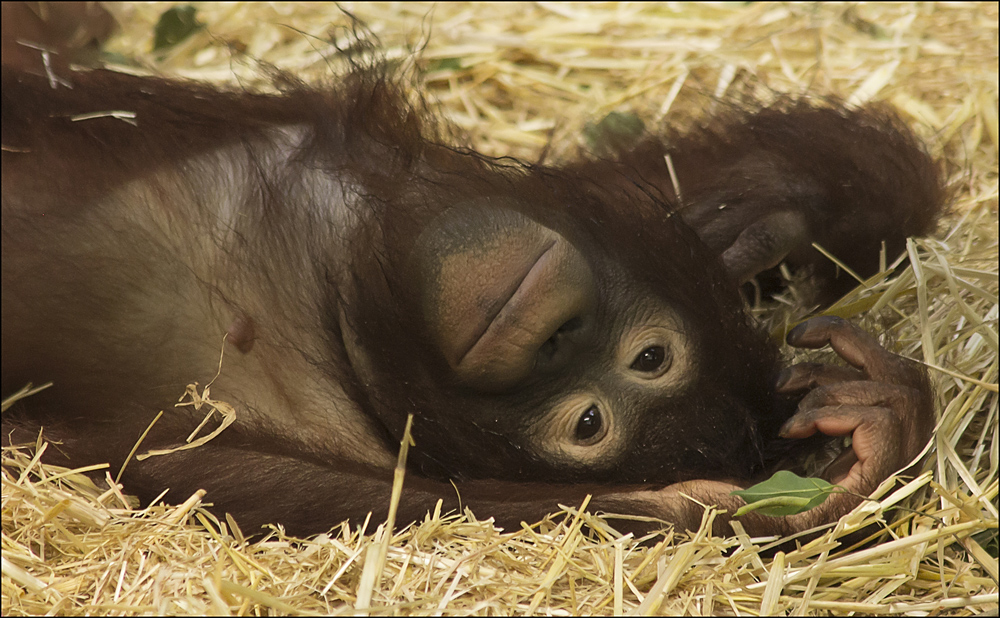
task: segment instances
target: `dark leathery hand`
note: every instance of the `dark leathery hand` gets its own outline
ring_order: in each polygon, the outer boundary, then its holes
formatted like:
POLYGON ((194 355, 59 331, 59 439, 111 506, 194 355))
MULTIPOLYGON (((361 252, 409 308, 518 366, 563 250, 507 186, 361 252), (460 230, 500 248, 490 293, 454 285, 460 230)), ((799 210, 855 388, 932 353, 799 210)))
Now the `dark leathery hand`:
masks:
POLYGON ((812 389, 800 402, 797 413, 782 426, 781 435, 790 438, 805 438, 819 431, 828 435, 851 435, 853 455, 844 453, 827 471, 833 481, 856 493, 867 494, 892 473, 909 463, 921 450, 929 438, 934 421, 932 395, 924 370, 917 364, 885 350, 872 335, 843 319, 822 316, 803 323, 788 333, 788 343, 796 347, 819 348, 828 344, 854 369, 813 363, 804 363, 784 370, 779 378, 779 391, 791 392, 808 388, 812 389), (857 461, 847 468, 853 457, 857 461))

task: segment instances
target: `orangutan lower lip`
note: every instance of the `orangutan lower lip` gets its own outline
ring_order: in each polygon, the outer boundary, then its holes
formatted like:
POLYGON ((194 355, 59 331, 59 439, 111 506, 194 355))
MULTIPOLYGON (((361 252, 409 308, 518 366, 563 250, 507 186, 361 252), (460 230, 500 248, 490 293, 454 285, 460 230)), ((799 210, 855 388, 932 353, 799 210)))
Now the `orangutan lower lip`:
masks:
POLYGON ((503 302, 497 302, 489 311, 484 314, 484 319, 478 328, 473 332, 469 342, 460 356, 457 364, 461 365, 463 361, 482 339, 494 324, 503 311, 518 294, 533 272, 544 270, 550 260, 546 258, 558 241, 554 238, 544 246, 535 259, 526 261, 526 266, 518 277, 512 279, 511 284, 500 298, 503 302))

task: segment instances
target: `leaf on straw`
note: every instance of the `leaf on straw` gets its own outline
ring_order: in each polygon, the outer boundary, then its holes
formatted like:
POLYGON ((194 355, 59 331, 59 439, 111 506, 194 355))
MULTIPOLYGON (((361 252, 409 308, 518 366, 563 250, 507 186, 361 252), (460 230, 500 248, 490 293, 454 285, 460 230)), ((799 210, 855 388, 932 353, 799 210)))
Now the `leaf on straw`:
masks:
POLYGON ((160 51, 173 46, 185 39, 198 30, 204 27, 196 18, 196 8, 190 5, 182 5, 168 9, 162 14, 154 29, 154 40, 153 51, 160 51))
POLYGON ((626 151, 634 146, 645 130, 644 122, 634 113, 611 112, 596 124, 588 123, 583 130, 584 137, 591 149, 598 153, 609 154, 626 151))

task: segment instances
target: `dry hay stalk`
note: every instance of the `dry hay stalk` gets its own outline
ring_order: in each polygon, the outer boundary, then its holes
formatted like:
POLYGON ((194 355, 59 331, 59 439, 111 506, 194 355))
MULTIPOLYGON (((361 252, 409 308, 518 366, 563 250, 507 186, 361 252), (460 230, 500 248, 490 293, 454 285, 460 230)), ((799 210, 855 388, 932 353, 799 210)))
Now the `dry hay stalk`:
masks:
MULTIPOLYGON (((924 475, 892 482, 818 538, 784 554, 766 555, 771 539, 750 539, 738 525, 731 539, 707 534, 714 511, 708 509, 701 530, 692 533, 667 532, 647 546, 619 536, 600 519, 570 504, 565 513, 505 535, 471 516, 430 514, 423 523, 391 535, 376 531, 379 521, 306 540, 288 538, 276 529, 266 540, 250 544, 232 523, 219 521, 200 507, 201 494, 182 504, 136 510, 106 471, 109 489, 101 489, 81 473, 43 465, 26 450, 3 450, 3 614, 151 613, 155 614, 344 613, 418 613, 464 614, 779 613, 973 614, 997 612, 998 369, 997 162, 997 7, 991 4, 803 5, 770 4, 654 5, 342 3, 380 38, 389 58, 410 59, 428 94, 481 151, 537 159, 543 152, 556 161, 580 146, 583 126, 613 110, 635 110, 651 124, 703 116, 707 94, 717 97, 767 96, 769 92, 838 94, 851 103, 888 99, 953 167, 954 202, 937 236, 910 242, 901 275, 877 274, 845 298, 836 309, 885 334, 887 344, 930 367, 942 414, 924 475), (850 553, 835 538, 882 519, 889 507, 904 507, 877 544, 850 553), (983 531, 993 531, 993 556, 981 544, 983 531)), ((330 35, 347 20, 335 6, 310 4, 210 4, 198 5, 198 18, 208 26, 161 56, 149 52, 154 23, 168 4, 112 6, 124 28, 108 49, 139 61, 141 70, 218 81, 262 84, 262 73, 255 62, 232 62, 241 52, 310 79, 329 76, 330 35)), ((758 311, 776 331, 808 314, 793 288, 774 305, 758 311)))

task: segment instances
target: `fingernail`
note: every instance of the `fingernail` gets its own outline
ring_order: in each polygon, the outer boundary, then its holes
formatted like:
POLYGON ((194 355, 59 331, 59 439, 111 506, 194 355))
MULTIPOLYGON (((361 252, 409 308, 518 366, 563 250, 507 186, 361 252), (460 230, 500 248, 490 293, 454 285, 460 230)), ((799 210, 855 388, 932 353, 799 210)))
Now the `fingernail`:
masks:
POLYGON ((786 337, 786 342, 790 345, 792 345, 806 334, 811 329, 823 326, 833 325, 846 321, 838 316, 817 316, 809 319, 799 324, 790 331, 786 337))
POLYGON ((778 435, 783 438, 788 438, 792 428, 795 424, 796 420, 794 416, 785 421, 785 422, 779 430, 778 435))
POLYGON ((790 368, 783 368, 779 373, 776 379, 775 389, 779 391, 783 389, 792 376, 792 372, 790 368))
POLYGON ((811 320, 804 321, 806 322, 801 323, 788 332, 786 336, 786 342, 790 345, 794 345, 795 342, 805 334, 809 327, 811 320))

